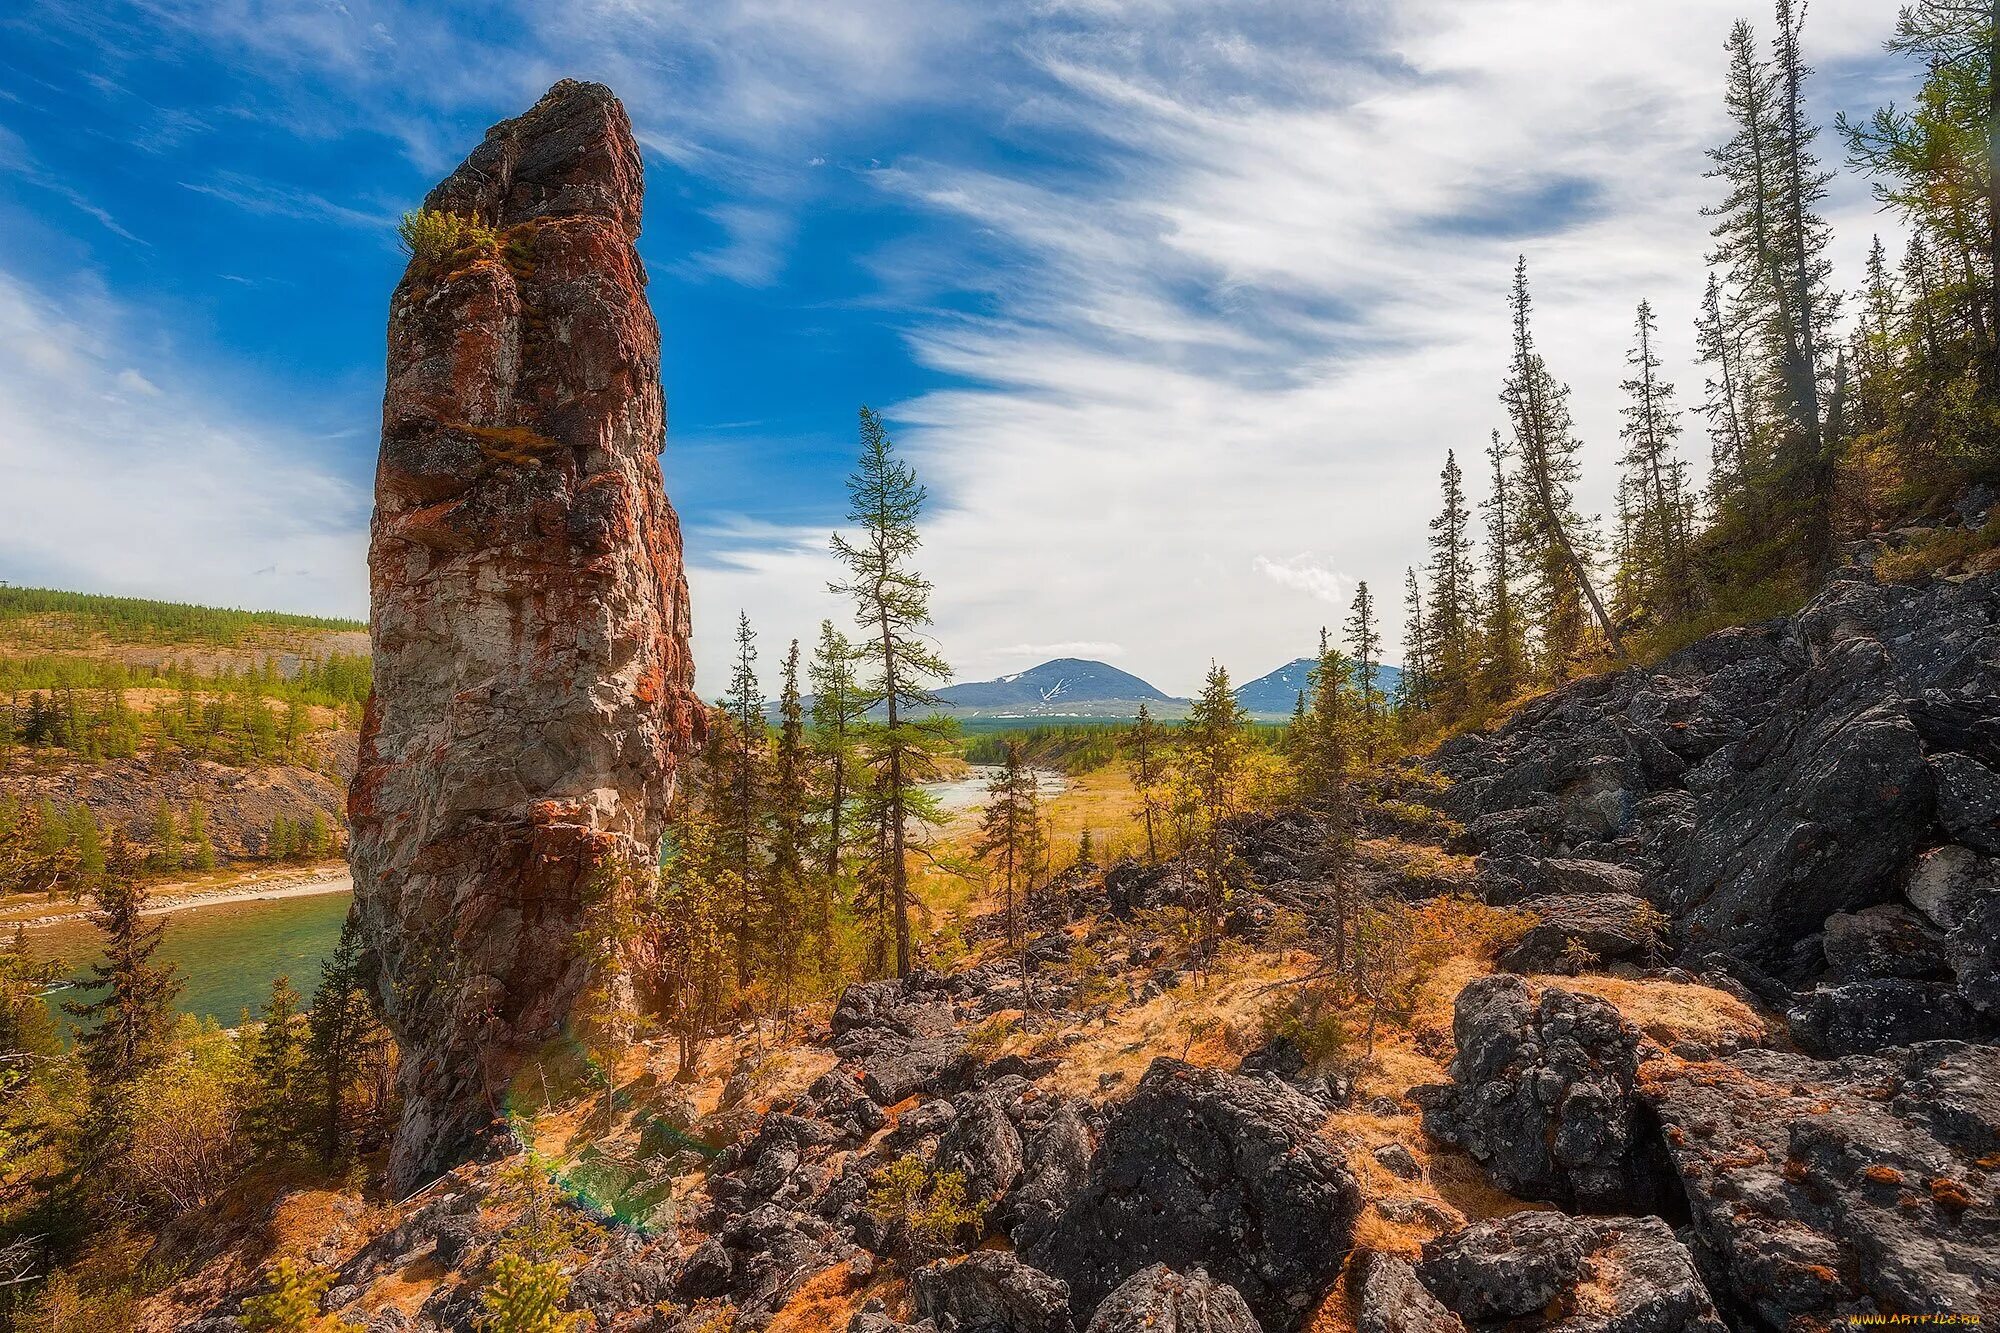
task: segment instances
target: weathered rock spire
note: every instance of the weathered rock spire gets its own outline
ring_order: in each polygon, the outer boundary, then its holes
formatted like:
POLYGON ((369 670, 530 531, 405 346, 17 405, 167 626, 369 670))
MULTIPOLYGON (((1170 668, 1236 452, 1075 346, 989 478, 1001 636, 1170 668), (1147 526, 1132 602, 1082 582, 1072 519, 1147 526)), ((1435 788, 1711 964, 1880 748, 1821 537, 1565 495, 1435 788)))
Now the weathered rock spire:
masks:
POLYGON ((478 224, 418 250, 392 299, 382 441, 370 554, 374 687, 350 798, 356 906, 400 1053, 404 1110, 391 1162, 392 1185, 406 1188, 458 1161, 503 1112, 522 1063, 561 1035, 596 966, 582 937, 619 865, 653 865, 677 765, 701 723, 688 648, 689 615, 679 530, 656 462, 665 429, 657 333, 636 248, 643 191, 641 159, 622 105, 603 85, 562 81, 524 115, 494 126, 468 160, 432 191, 424 207, 478 224))

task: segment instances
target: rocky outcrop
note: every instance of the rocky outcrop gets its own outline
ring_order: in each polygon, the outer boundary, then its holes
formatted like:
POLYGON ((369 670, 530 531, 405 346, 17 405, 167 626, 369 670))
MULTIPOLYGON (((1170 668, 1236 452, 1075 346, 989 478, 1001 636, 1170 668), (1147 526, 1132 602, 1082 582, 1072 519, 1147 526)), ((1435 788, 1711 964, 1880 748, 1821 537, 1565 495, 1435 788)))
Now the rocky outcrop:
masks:
POLYGON ((1745 1050, 1723 1061, 1690 1064, 1668 1058, 1647 1064, 1640 1089, 1660 1120, 1662 1137, 1685 1194, 1694 1230, 1723 1294, 1772 1328, 1799 1327, 1863 1313, 1971 1313, 2000 1318, 2000 1182, 1993 1176, 2000 1147, 2000 1049, 1941 1041, 1837 1062, 1766 1050, 1745 1050))
MULTIPOLYGON (((1936 1041, 1836 1061, 1754 1047, 1692 1062, 1636 1037, 1603 1002, 1548 989, 1537 1000, 1517 977, 1494 976, 1467 985, 1456 1009, 1453 1085, 1418 1090, 1427 1132, 1466 1147, 1505 1190, 1575 1206, 1624 1206, 1687 1221, 1697 1263, 1723 1307, 1772 1330, 1820 1326, 1850 1315, 1879 1312, 1994 1312, 2000 1271, 2000 1047, 1936 1041)), ((1543 1214, 1543 1221, 1509 1219, 1508 1244, 1478 1228, 1428 1251, 1419 1272, 1426 1288, 1471 1325, 1521 1316, 1574 1286, 1574 1252, 1603 1240, 1578 1220, 1543 1214), (1512 1255, 1503 1271, 1491 1267, 1501 1253, 1512 1255)), ((1679 1312, 1695 1309, 1681 1294, 1683 1264, 1629 1238, 1619 1242, 1624 1264, 1679 1312)))
POLYGON ((1074 1333, 1068 1290, 1062 1282, 1022 1263, 1011 1254, 983 1249, 961 1259, 944 1260, 919 1270, 911 1280, 918 1313, 936 1323, 942 1333, 1074 1333))
POLYGON ((1199 1267, 1238 1291, 1267 1330, 1296 1330, 1338 1276, 1362 1203, 1359 1185, 1342 1157, 1317 1133, 1326 1109, 1271 1077, 1247 1078, 1159 1057, 1149 1068, 1135 1093, 1111 1115, 1088 1176, 1046 1233, 1027 1248, 1026 1258, 1067 1281, 1080 1319, 1135 1273, 1156 1263, 1184 1273, 1199 1267))
POLYGON ((349 801, 356 907, 399 1049, 404 1116, 395 1141, 391 1186, 402 1190, 461 1156, 504 1108, 521 1062, 560 1034, 598 965, 584 939, 591 910, 616 892, 620 867, 653 865, 677 764, 700 723, 688 649, 689 616, 678 527, 656 463, 664 432, 658 337, 636 248, 642 198, 641 159, 623 108, 605 87, 563 81, 523 116, 501 123, 424 205, 488 229, 415 254, 392 299, 382 441, 370 554, 374 688, 349 801))
POLYGON ((1449 1068, 1453 1082, 1416 1089, 1413 1095, 1424 1108, 1424 1128, 1433 1138, 1465 1149, 1508 1192, 1587 1211, 1652 1210, 1658 1203, 1658 1172, 1634 1095, 1640 1034, 1605 1000, 1550 987, 1537 997, 1519 977, 1495 974, 1468 984, 1453 1008, 1456 1054, 1449 1068))
POLYGON ((1724 1333, 1724 1325, 1688 1251, 1659 1218, 1575 1218, 1556 1213, 1519 1213, 1472 1225, 1426 1244, 1412 1276, 1422 1285, 1412 1292, 1407 1267, 1370 1274, 1362 1289, 1361 1327, 1441 1330, 1460 1325, 1574 1333, 1724 1333), (1384 1301, 1404 1301, 1407 1311, 1384 1307, 1384 1301))
POLYGON ((1118 1287, 1096 1311, 1084 1333, 1263 1333, 1248 1306, 1233 1288, 1216 1282, 1199 1270, 1184 1276, 1157 1264, 1140 1271, 1118 1287))
POLYGON ((1684 962, 1720 965, 1780 1003, 1815 987, 1890 976, 1954 989, 1992 1032, 1991 1006, 1981 1012, 1978 997, 1991 983, 1990 935, 1960 927, 1969 903, 1991 893, 1991 874, 1977 869, 2000 845, 2000 574, 1912 585, 1874 583, 1863 572, 1836 580, 1795 616, 1711 635, 1660 662, 1578 682, 1528 705, 1495 732, 1458 738, 1440 747, 1430 765, 1454 785, 1437 800, 1487 866, 1486 891, 1494 902, 1564 893, 1621 893, 1645 897, 1672 918, 1671 942, 1684 962), (1923 916, 1928 929, 1883 934, 1879 917, 1859 924, 1877 943, 1857 939, 1856 924, 1870 909, 1902 902, 1923 916), (1572 873, 1578 865, 1611 868, 1592 877, 1572 873))

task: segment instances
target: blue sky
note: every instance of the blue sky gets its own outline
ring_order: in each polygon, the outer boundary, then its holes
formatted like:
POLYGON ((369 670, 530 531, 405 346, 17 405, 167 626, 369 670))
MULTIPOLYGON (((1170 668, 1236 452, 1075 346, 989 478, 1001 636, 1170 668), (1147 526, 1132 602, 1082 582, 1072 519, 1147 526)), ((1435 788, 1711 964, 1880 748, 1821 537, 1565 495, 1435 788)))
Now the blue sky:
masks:
MULTIPOLYGON (((703 689, 712 691, 739 606, 764 634, 766 660, 845 609, 822 592, 858 403, 880 406, 935 494, 926 547, 942 645, 965 679, 1019 669, 1054 654, 1101 656, 1182 693, 1216 657, 1247 678, 1305 651, 1365 577, 1394 604, 1405 564, 1418 561, 1444 448, 1475 454, 1497 415, 1508 266, 1528 253, 1549 359, 1575 387, 1596 506, 1610 494, 1622 352, 1639 297, 1658 307, 1685 400, 1699 392, 1686 330, 1703 280, 1702 148, 1720 136, 1720 43, 1737 4, 1568 0, 1381 3, 1040 0, 1020 4, 785 0, 448 6, 371 0, 31 1, 0 24, 0 578, 359 615, 387 297, 401 268, 392 226, 483 134, 563 75, 604 79, 626 99, 648 159, 645 256, 662 333, 670 428, 665 477, 687 528, 703 689)), ((1907 91, 1911 74, 1879 53, 1891 16, 1873 0, 1817 0, 1807 33, 1821 109, 1863 110, 1907 91)), ((1861 182, 1844 177, 1832 200, 1842 280, 1851 286, 1877 216, 1861 182)))

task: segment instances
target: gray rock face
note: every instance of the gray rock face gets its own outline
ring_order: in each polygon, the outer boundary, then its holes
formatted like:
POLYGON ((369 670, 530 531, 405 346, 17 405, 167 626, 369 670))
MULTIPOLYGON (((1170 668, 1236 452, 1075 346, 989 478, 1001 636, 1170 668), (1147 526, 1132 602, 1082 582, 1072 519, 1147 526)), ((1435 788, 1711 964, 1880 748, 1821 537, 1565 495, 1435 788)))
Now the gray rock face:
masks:
POLYGON ((1749 1049, 1723 1060, 1694 1066, 1668 1060, 1647 1067, 1643 1086, 1689 1205, 1693 1230, 1732 1302, 1774 1329, 1880 1311, 2000 1314, 2000 1216, 1993 1173, 1980 1165, 2000 1144, 2000 1048, 1940 1042, 1828 1062, 1790 1053, 1749 1049))
POLYGON ((1063 1282, 1031 1267, 1005 1252, 980 1250, 960 1260, 943 1260, 920 1269, 911 1280, 918 1313, 935 1322, 943 1333, 1074 1333, 1069 1290, 1063 1282))
POLYGON ((2000 855, 2000 773, 1966 754, 1950 753, 1934 756, 1930 761, 1940 822, 1956 841, 1990 855, 2000 855))
POLYGON ((1020 1183, 1009 1199, 1005 1215, 1016 1247, 1028 1249, 1047 1237, 1066 1208, 1084 1186, 1090 1172, 1097 1139, 1081 1105, 1066 1101, 1048 1120, 1025 1140, 1025 1165, 1020 1183))
POLYGON ((1402 1258, 1382 1253, 1370 1253, 1359 1257, 1360 1281, 1356 1303, 1357 1333, 1465 1333, 1465 1324, 1459 1316, 1444 1306, 1420 1281, 1414 1267, 1402 1258))
POLYGON ((1198 1267, 1238 1290, 1267 1330, 1293 1331, 1337 1278, 1362 1202, 1358 1185, 1342 1157, 1317 1133, 1325 1110, 1274 1079, 1248 1078, 1156 1058, 1134 1094, 1113 1112, 1087 1177, 1048 1232, 1025 1249, 1028 1260, 1067 1280, 1080 1318, 1132 1275, 1155 1263, 1186 1273, 1198 1267))
POLYGON ((2000 896, 2000 859, 1984 856, 1968 847, 1950 843, 1922 854, 1912 867, 1904 890, 1907 900, 1935 926, 1946 931, 1953 930, 1982 898, 2000 896))
POLYGON ((1577 1285, 1583 1273, 1590 1233, 1566 1215, 1550 1212, 1528 1212, 1478 1224, 1426 1244, 1422 1261, 1416 1267, 1417 1278, 1445 1305, 1464 1318, 1478 1322, 1509 1320, 1541 1311, 1577 1285))
POLYGON ((997 1202, 1020 1181, 1024 1166, 1021 1137, 1006 1113, 1002 1100, 992 1091, 981 1090, 962 1094, 954 1100, 956 1118, 940 1139, 937 1164, 944 1169, 961 1171, 966 1178, 968 1198, 976 1201, 997 1202))
POLYGON ((1498 974, 1473 981, 1458 995, 1454 1010, 1455 1057, 1450 1066, 1453 1083, 1417 1089, 1413 1095, 1424 1108, 1424 1128, 1433 1138, 1465 1148, 1507 1192, 1594 1212, 1654 1206, 1658 1177, 1639 1131, 1634 1096, 1639 1035, 1607 1001, 1550 987, 1537 999, 1519 978, 1498 974))
MULTIPOLYGON (((1960 972, 1988 977, 1983 948, 1964 941, 1935 950, 1922 927, 1886 931, 1869 909, 1896 903, 1900 889, 1938 931, 1951 932, 1992 874, 1979 855, 2000 849, 2000 573, 1949 583, 1881 586, 1863 577, 1834 582, 1795 616, 1709 636, 1661 662, 1579 682, 1529 705, 1493 733, 1448 741, 1430 763, 1454 785, 1438 799, 1487 868, 1495 902, 1556 894, 1559 864, 1615 863, 1640 880, 1623 889, 1601 874, 1584 895, 1629 892, 1652 901, 1672 917, 1671 947, 1684 961, 1716 963, 1778 1003, 1787 989, 1891 979, 1954 983, 1960 972)), ((1921 1030, 1891 1023, 1877 1028, 1891 1039, 1921 1030)), ((1816 1002, 1831 1022, 1838 996, 1816 1002)))
POLYGON ((1864 1053, 1921 1041, 1977 1038, 1987 1026, 1957 988, 1949 984, 1892 978, 1875 978, 1832 985, 1820 985, 1801 996, 1787 1014, 1791 1035, 1802 1049, 1824 1058, 1864 1053))
POLYGON ((1911 908, 1900 904, 1882 904, 1853 913, 1835 913, 1825 921, 1822 948, 1833 976, 1841 980, 1900 978, 1919 980, 1948 979, 1952 973, 1945 955, 1943 936, 1911 908))
POLYGON ((1518 907, 1537 916, 1537 923, 1495 960, 1498 968, 1519 973, 1574 973, 1579 970, 1572 962, 1575 948, 1587 951, 1591 967, 1623 961, 1644 962, 1663 944, 1656 921, 1659 911, 1646 901, 1625 892, 1537 897, 1523 900, 1518 907))
POLYGON ((1098 1309, 1084 1333, 1264 1333, 1248 1306, 1233 1288, 1213 1281, 1201 1270, 1185 1276, 1157 1263, 1138 1272, 1119 1286, 1098 1309))
POLYGON ((1428 1244, 1414 1274, 1442 1307, 1479 1327, 1505 1322, 1508 1328, 1562 1330, 1566 1333, 1723 1333, 1724 1326, 1687 1250, 1659 1218, 1574 1218, 1556 1213, 1519 1213, 1474 1225, 1428 1244))
POLYGON ((505 245, 413 259, 392 299, 382 441, 369 555, 374 682, 349 799, 356 914, 377 970, 379 998, 399 1045, 403 1111, 389 1172, 397 1194, 460 1160, 508 1103, 511 1078, 527 1057, 562 1031, 595 966, 583 939, 591 903, 613 899, 629 867, 654 865, 679 758, 692 748, 702 711, 693 691, 680 535, 657 465, 664 429, 658 337, 636 248, 643 189, 641 158, 622 105, 603 86, 562 81, 525 114, 500 124, 425 203, 502 231, 505 245))

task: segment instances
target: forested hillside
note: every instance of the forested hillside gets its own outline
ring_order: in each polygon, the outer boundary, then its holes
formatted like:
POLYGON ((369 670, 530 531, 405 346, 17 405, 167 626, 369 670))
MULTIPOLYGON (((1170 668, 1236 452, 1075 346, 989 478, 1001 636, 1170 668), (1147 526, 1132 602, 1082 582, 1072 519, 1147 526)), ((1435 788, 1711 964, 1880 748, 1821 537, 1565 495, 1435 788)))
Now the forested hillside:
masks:
POLYGON ((127 863, 160 877, 206 873, 235 863, 325 859, 339 847, 345 781, 370 680, 365 629, 354 622, 34 589, 0 589, 0 893, 80 894, 103 879, 108 864, 127 863))

